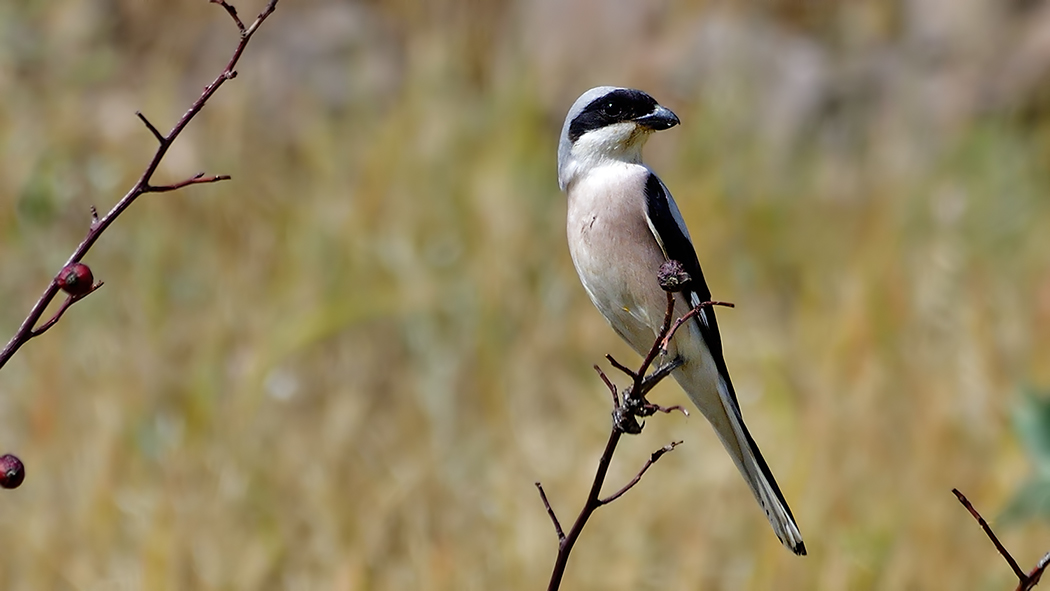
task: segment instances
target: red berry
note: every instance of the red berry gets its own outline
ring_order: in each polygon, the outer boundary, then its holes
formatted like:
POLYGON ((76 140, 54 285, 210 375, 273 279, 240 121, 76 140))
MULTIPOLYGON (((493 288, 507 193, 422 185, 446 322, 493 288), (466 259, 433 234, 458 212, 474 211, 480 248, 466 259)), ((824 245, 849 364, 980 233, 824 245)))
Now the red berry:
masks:
POLYGON ((72 263, 63 268, 56 279, 58 286, 67 293, 74 296, 84 295, 90 292, 94 281, 92 273, 89 267, 81 263, 72 263))
POLYGON ((0 487, 7 489, 13 489, 19 487, 25 479, 25 471, 23 463, 15 456, 11 454, 6 454, 0 457, 0 487))

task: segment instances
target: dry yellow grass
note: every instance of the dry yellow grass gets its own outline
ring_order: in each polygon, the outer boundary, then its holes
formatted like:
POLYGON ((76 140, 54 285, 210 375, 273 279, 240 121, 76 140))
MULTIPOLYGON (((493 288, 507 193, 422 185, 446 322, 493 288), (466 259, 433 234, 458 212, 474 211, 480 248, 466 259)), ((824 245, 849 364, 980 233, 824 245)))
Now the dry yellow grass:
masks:
MULTIPOLYGON (((765 121, 751 115, 771 90, 761 77, 714 87, 690 83, 695 23, 716 22, 706 6, 674 1, 649 10, 627 3, 592 23, 598 3, 517 2, 361 3, 285 0, 242 62, 241 75, 208 106, 161 170, 162 179, 177 180, 201 170, 234 175, 232 182, 142 198, 85 259, 107 286, 75 307, 52 332, 28 345, 0 374, 0 450, 18 453, 29 467, 25 485, 0 496, 0 575, 5 589, 150 589, 516 590, 544 588, 555 551, 554 535, 532 483, 540 479, 565 521, 580 507, 608 430, 607 394, 589 367, 608 352, 632 359, 580 289, 564 244, 564 200, 556 186, 554 154, 561 117, 576 94, 596 83, 642 86, 680 113, 685 125, 653 139, 648 154, 682 206, 714 294, 738 306, 720 313, 726 354, 746 415, 805 533, 810 556, 801 560, 782 549, 702 418, 658 417, 622 445, 609 481, 625 482, 657 446, 684 439, 630 494, 595 515, 571 560, 564 589, 1012 589, 1010 572, 949 492, 956 485, 991 517, 1029 471, 1007 419, 1019 385, 1050 383, 1050 247, 1046 133, 1038 109, 1026 120, 994 112, 929 121, 890 100, 881 115, 835 111, 801 123, 795 143, 767 142, 765 121)), ((0 334, 9 335, 87 227, 89 204, 107 208, 137 176, 154 141, 132 116, 140 108, 162 127, 170 124, 226 59, 236 33, 218 8, 207 4, 123 2, 6 3, 0 11, 0 334)), ((859 17, 812 26, 815 38, 840 25, 867 41, 893 37, 892 19, 865 1, 859 17)), ((1050 548, 1044 523, 1000 532, 1024 566, 1050 548)), ((782 7, 767 22, 807 29, 782 7)), ((684 401, 670 383, 654 394, 664 404, 684 401)))

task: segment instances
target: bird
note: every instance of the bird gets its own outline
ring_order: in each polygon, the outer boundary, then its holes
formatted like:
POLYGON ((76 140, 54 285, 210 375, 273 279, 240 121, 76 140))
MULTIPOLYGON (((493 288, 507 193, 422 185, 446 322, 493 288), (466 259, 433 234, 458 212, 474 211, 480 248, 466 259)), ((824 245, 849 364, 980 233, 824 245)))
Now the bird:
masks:
MULTIPOLYGON (((680 125, 678 116, 642 90, 602 85, 584 92, 573 104, 565 119, 558 146, 558 181, 567 198, 567 236, 571 258, 588 297, 618 335, 643 357, 650 349, 663 324, 667 309, 667 297, 656 276, 663 263, 673 259, 682 264, 690 279, 676 296, 675 312, 679 317, 711 297, 693 243, 677 204, 663 181, 642 160, 642 148, 652 133, 680 125)), ((781 543, 797 555, 807 554, 803 538, 783 494, 746 425, 727 368, 714 309, 706 307, 680 328, 667 347, 666 356, 680 365, 671 374, 711 425, 763 510, 781 543)))

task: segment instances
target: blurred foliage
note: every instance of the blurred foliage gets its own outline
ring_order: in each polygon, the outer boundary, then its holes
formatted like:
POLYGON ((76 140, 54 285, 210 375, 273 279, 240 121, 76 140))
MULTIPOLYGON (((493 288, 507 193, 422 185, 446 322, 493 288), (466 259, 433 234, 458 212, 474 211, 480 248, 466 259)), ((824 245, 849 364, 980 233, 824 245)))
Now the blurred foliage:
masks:
MULTIPOLYGON (((698 418, 661 417, 622 447, 609 482, 628 480, 652 450, 675 438, 686 441, 584 532, 567 572, 566 589, 1003 589, 1012 577, 949 492, 956 486, 984 507, 1004 506, 1031 467, 1010 428, 1010 394, 1021 383, 1050 385, 1050 101, 1050 8, 1045 2, 974 0, 709 2, 685 0, 439 0, 284 0, 245 54, 237 79, 223 88, 171 152, 156 181, 178 181, 199 171, 232 174, 232 182, 143 198, 101 239, 86 261, 107 286, 75 307, 47 336, 29 343, 0 374, 0 450, 18 453, 28 465, 25 485, 0 497, 0 568, 6 589, 536 589, 546 583, 556 541, 532 483, 540 479, 563 519, 583 498, 608 429, 607 395, 589 367, 606 353, 631 358, 580 289, 564 243, 564 201, 554 177, 557 136, 567 107, 590 85, 621 84, 644 88, 679 114, 684 125, 652 138, 645 155, 677 197, 715 296, 738 305, 720 314, 725 352, 747 418, 800 522, 811 556, 799 560, 780 546, 709 428, 698 418)), ((133 115, 139 109, 161 128, 171 125, 227 60, 237 33, 222 10, 205 2, 29 1, 0 3, 0 334, 11 334, 86 229, 90 204, 106 210, 139 175, 155 143, 133 115)), ((1028 520, 1002 534, 1022 565, 1045 552, 1046 524, 1028 520)), ((683 402, 669 385, 653 393, 660 403, 683 402)), ((240 14, 254 15, 263 0, 242 0, 240 14)))
POLYGON ((1006 523, 1015 523, 1026 519, 1050 517, 1050 399, 1034 392, 1026 392, 1014 411, 1014 427, 1025 448, 1036 472, 1020 486, 1004 510, 1001 520, 1006 523))

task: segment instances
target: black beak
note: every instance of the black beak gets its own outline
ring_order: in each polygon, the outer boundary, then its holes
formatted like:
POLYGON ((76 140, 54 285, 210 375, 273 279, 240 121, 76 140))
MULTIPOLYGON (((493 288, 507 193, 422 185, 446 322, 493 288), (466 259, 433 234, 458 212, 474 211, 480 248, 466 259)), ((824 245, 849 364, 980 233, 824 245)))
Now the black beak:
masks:
POLYGON ((663 106, 657 105, 655 109, 649 114, 634 119, 635 122, 642 126, 655 131, 666 130, 679 124, 680 120, 672 111, 663 106))

